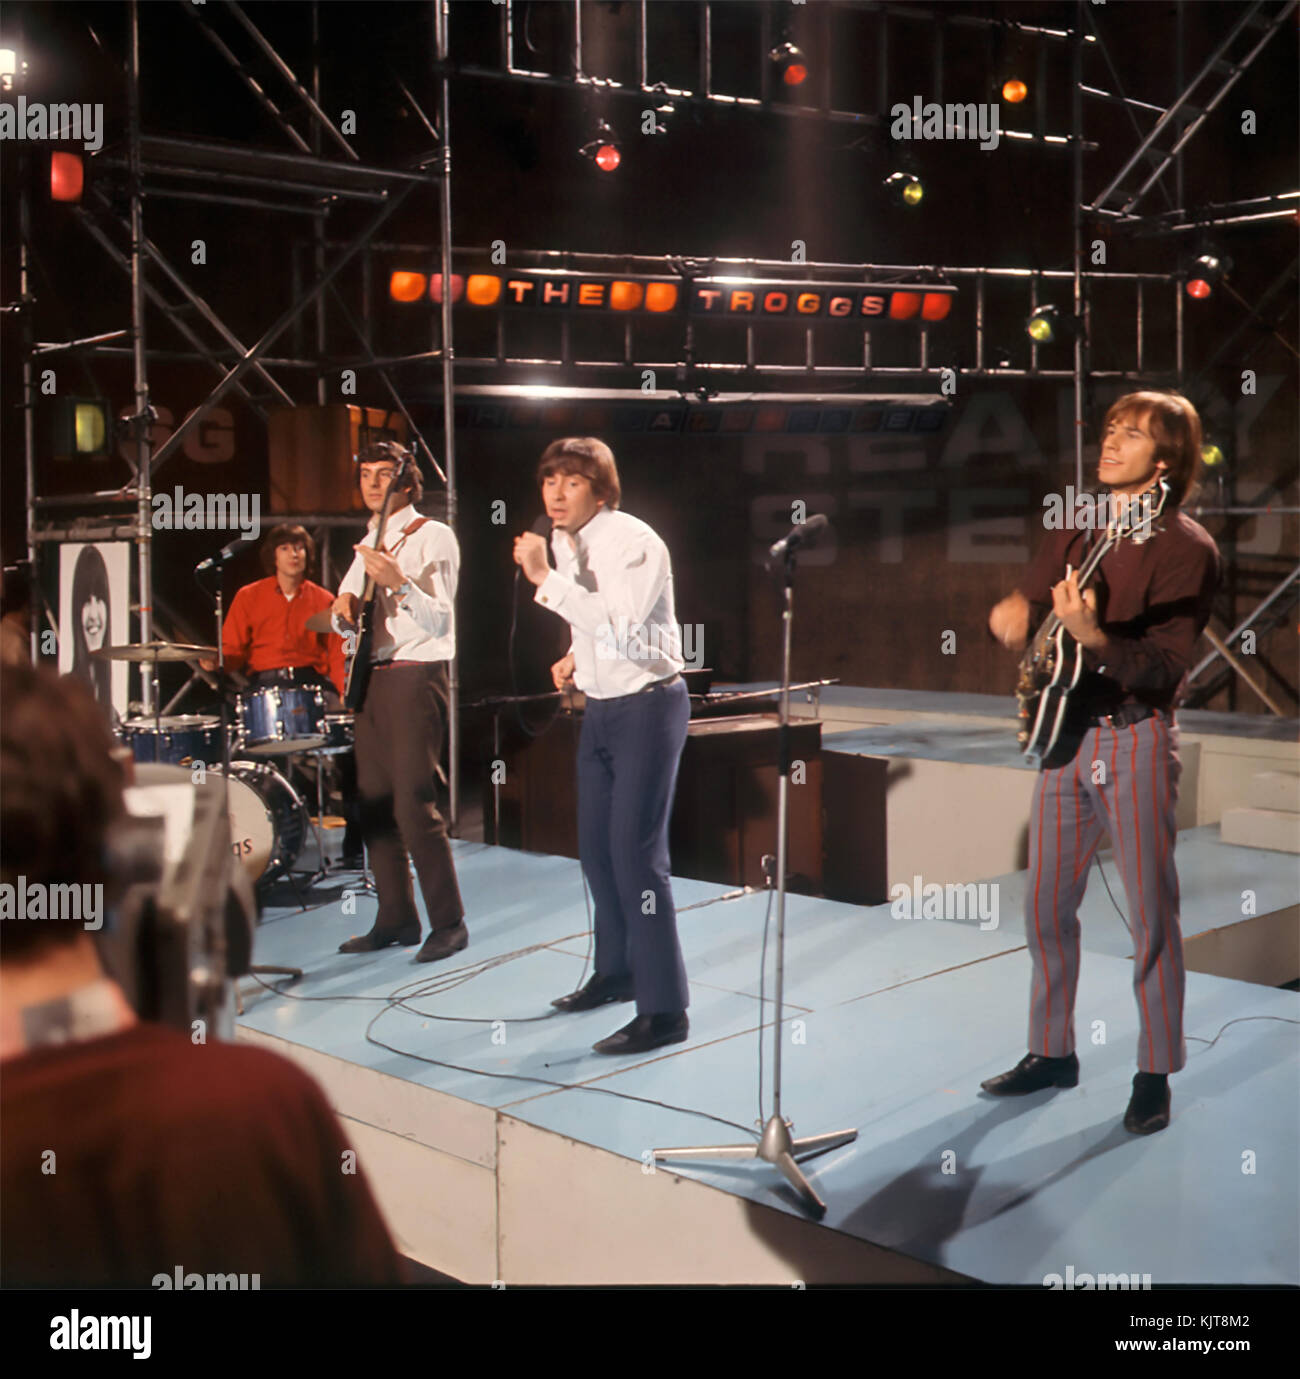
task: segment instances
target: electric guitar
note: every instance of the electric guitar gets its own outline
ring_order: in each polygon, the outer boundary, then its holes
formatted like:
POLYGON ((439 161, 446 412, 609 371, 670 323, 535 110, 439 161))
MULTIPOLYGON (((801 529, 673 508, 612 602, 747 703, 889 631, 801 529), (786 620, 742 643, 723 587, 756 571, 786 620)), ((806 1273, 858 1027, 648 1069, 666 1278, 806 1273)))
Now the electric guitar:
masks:
MULTIPOLYGON (((367 578, 353 636, 353 650, 346 669, 343 697, 344 707, 358 713, 363 706, 372 671, 372 649, 375 638, 375 625, 381 615, 376 607, 377 586, 373 578, 367 578)), ((379 549, 383 541, 387 522, 395 500, 400 492, 403 502, 407 499, 401 486, 409 460, 403 457, 396 461, 396 470, 387 490, 379 516, 373 547, 379 549)))
MULTIPOLYGON (((1020 662, 1016 691, 1020 724, 1018 742, 1024 755, 1040 765, 1057 743, 1069 699, 1082 674, 1083 661, 1078 642, 1068 633, 1054 612, 1048 612, 1020 662)), ((1143 531, 1143 541, 1156 532, 1154 524, 1163 512, 1169 495, 1169 484, 1162 478, 1156 486, 1127 503, 1118 519, 1089 554, 1077 573, 1077 586, 1082 593, 1107 553, 1123 540, 1143 531)))

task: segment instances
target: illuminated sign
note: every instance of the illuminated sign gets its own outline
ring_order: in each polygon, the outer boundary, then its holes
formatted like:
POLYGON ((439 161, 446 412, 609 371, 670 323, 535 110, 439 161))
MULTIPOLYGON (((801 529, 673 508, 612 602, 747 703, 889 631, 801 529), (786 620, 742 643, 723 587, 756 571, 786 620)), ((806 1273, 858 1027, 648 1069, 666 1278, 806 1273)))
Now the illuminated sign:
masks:
MULTIPOLYGON (((946 284, 888 285, 724 278, 669 279, 556 272, 521 272, 511 274, 477 273, 465 276, 463 300, 457 291, 452 296, 472 306, 604 316, 634 313, 665 315, 684 309, 691 318, 739 321, 791 321, 807 325, 835 321, 869 322, 882 320, 932 322, 948 319, 957 290, 946 284)), ((425 275, 401 272, 392 274, 389 293, 395 300, 411 302, 425 298, 425 275)), ((441 279, 428 294, 440 298, 441 279)))
POLYGON ((810 324, 831 320, 867 321, 884 319, 938 321, 949 316, 956 289, 945 286, 933 286, 900 288, 857 284, 827 284, 804 281, 735 281, 715 279, 693 281, 688 306, 691 316, 730 320, 791 320, 810 324))

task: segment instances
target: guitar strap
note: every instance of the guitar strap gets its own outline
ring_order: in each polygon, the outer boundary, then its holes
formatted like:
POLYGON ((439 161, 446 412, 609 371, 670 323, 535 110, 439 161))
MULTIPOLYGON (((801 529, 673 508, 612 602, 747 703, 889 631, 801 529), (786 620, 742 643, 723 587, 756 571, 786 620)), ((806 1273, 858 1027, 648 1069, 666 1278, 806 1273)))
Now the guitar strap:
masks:
POLYGON ((427 517, 417 517, 403 529, 400 538, 392 548, 387 553, 395 556, 407 539, 412 534, 429 521, 427 517))

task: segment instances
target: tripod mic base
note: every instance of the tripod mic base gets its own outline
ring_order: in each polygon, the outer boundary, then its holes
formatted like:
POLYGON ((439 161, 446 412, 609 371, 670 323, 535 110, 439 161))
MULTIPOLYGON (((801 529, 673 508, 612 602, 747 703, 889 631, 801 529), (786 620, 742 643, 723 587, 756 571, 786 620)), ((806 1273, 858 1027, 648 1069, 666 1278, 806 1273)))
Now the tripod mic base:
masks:
POLYGON ((798 1139, 791 1138, 789 1124, 774 1114, 766 1123, 758 1145, 705 1146, 658 1149, 653 1151, 656 1162, 666 1162, 672 1159, 720 1159, 729 1160, 762 1159, 774 1165, 797 1192, 807 1208, 819 1219, 825 1215, 826 1206, 813 1189, 798 1167, 797 1160, 825 1152, 856 1140, 858 1135, 856 1130, 839 1131, 798 1139))

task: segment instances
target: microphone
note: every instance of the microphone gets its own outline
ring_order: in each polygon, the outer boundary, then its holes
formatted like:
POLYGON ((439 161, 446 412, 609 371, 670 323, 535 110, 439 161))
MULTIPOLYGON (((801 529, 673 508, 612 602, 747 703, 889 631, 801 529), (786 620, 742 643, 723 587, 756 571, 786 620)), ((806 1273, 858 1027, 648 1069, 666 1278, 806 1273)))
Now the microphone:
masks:
MULTIPOLYGON (((550 544, 550 540, 554 527, 552 520, 544 513, 536 518, 529 529, 531 533, 544 537, 547 544, 547 556, 548 564, 554 569, 550 544)), ((522 567, 516 565, 515 572, 515 584, 518 585, 522 572, 522 567)))
POLYGON ((209 557, 195 566, 195 573, 204 572, 223 564, 234 555, 236 548, 242 544, 248 539, 241 535, 230 542, 214 557, 209 557))
POLYGON ((817 514, 806 519, 803 523, 795 524, 786 536, 772 545, 769 552, 771 558, 780 558, 802 546, 814 544, 819 533, 828 526, 828 517, 823 514, 817 514))

